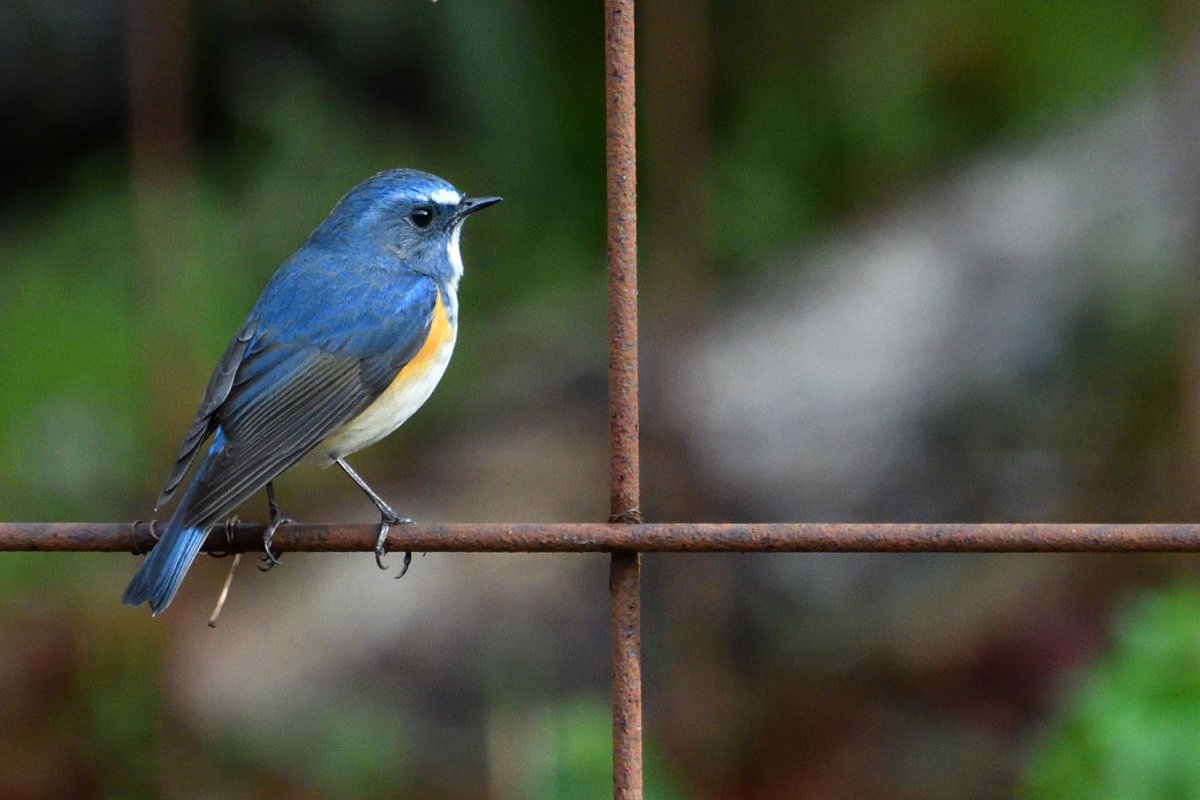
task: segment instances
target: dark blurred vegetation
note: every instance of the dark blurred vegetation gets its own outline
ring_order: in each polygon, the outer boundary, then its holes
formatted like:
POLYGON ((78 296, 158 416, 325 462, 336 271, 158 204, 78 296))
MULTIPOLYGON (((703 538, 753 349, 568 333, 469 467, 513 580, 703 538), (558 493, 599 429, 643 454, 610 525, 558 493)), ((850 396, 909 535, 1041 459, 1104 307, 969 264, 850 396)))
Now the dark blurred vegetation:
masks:
MULTIPOLYGON (((602 16, 599 4, 534 1, 166 3, 181 22, 173 35, 137 22, 147 3, 7 1, 0 9, 0 520, 94 520, 144 518, 214 362, 267 277, 349 187, 378 170, 403 165, 438 172, 467 193, 504 195, 502 211, 473 220, 464 243, 463 329, 453 367, 426 412, 367 460, 417 454, 492 396, 482 379, 493 355, 488 332, 518 319, 525 337, 577 341, 582 360, 602 358, 604 226, 602 16), (128 53, 141 47, 151 64, 140 85, 128 53)), ((1193 14, 1185 5, 1123 0, 877 0, 848 4, 785 0, 645 0, 640 9, 644 304, 686 327, 753 282, 767 257, 874 214, 990 143, 1036 137, 1094 115, 1135 82, 1165 73, 1193 14)), ((146 625, 116 605, 132 563, 117 557, 27 556, 0 558, 0 722, 0 796, 471 797, 486 795, 484 776, 429 766, 414 755, 400 711, 330 721, 328 740, 270 751, 199 732, 177 709, 162 676, 176 618, 146 625)), ((1059 732, 1048 735, 1027 782, 1029 797, 1178 797, 1196 795, 1194 748, 1197 730, 1194 590, 1144 600, 1123 618, 1112 653, 1083 685, 1059 732), (1153 747, 1163 767, 1157 775, 1114 767, 1122 756, 1153 747), (1140 789, 1119 793, 1106 781, 1118 771, 1140 789)), ((602 695, 545 698, 552 747, 532 795, 543 799, 608 796, 607 719, 602 695)), ((1131 451, 1151 449, 1179 395, 1175 376, 1124 376, 1144 403, 1128 409, 1131 451)), ((650 719, 649 798, 716 797, 662 754, 650 719)), ((755 712, 774 721, 826 693, 819 677, 794 685, 773 709, 734 708, 733 731, 753 730, 755 712)), ((1109 345, 1144 348, 1153 367, 1177 358, 1174 321, 1109 345)), ((346 487, 327 475, 302 477, 290 496, 315 516, 346 487)), ((742 776, 746 796, 766 796, 767 778, 742 776)), ((713 761, 732 760, 758 740, 746 736, 713 761)), ((1089 507, 1122 513, 1102 497, 1089 507)), ((519 352, 506 371, 523 371, 519 352)))

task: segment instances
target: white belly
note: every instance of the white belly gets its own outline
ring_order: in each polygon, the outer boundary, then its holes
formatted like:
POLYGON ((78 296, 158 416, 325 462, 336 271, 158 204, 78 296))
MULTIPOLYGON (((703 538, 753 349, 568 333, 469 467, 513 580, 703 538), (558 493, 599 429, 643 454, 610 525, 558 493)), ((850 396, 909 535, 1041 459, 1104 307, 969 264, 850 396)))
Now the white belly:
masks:
POLYGON ((450 360, 457 334, 451 330, 432 355, 424 369, 403 380, 396 380, 369 406, 358 415, 328 436, 312 453, 320 462, 327 463, 355 452, 377 442, 392 432, 416 412, 428 399, 443 375, 450 360))

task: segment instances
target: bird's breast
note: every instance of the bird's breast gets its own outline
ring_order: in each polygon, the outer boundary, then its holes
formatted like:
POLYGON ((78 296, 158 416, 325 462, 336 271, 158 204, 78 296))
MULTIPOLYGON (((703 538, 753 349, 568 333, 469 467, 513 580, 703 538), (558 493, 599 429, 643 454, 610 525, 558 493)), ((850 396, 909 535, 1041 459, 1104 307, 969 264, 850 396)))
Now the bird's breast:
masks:
POLYGON ((426 402, 444 373, 451 357, 456 338, 456 325, 450 320, 442 295, 439 291, 428 336, 424 344, 414 357, 404 366, 386 389, 363 411, 325 439, 316 452, 331 461, 362 449, 382 439, 404 422, 426 402))

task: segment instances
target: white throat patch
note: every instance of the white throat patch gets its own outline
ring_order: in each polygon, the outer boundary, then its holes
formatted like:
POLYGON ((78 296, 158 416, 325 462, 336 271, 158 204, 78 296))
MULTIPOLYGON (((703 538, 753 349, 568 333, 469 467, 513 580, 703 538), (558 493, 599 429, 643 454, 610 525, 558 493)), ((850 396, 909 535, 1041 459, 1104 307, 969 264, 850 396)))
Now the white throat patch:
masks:
POLYGON ((457 289, 464 270, 460 249, 460 235, 462 227, 461 219, 452 231, 446 248, 447 256, 452 268, 452 273, 447 282, 445 300, 450 320, 457 321, 458 308, 457 289))
POLYGON ((464 266, 461 255, 460 248, 460 238, 462 227, 462 223, 460 222, 454 226, 447 244, 447 255, 452 267, 453 273, 453 281, 456 286, 464 271, 464 266))

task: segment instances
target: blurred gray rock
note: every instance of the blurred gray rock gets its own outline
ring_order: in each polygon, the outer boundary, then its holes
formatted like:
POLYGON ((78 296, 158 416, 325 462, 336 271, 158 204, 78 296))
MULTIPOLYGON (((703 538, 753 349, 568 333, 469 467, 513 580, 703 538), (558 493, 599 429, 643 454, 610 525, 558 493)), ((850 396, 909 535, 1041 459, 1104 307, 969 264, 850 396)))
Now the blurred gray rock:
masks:
MULTIPOLYGON (((715 490, 758 519, 948 519, 962 513, 963 505, 953 492, 911 500, 902 497, 909 486, 938 487, 935 445, 929 441, 927 423, 974 394, 1009 394, 1032 373, 1062 366, 1073 324, 1088 307, 1135 324, 1164 308, 1179 285, 1181 256, 1191 233, 1173 190, 1167 114, 1155 93, 1145 88, 1105 118, 1037 145, 1013 144, 983 156, 956 176, 891 210, 879 220, 776 260, 760 291, 745 296, 694 342, 679 342, 673 379, 663 392, 715 490)), ((1027 518, 1063 513, 1064 465, 1055 453, 1037 447, 1009 452, 990 468, 1005 484, 986 511, 1027 518)))

